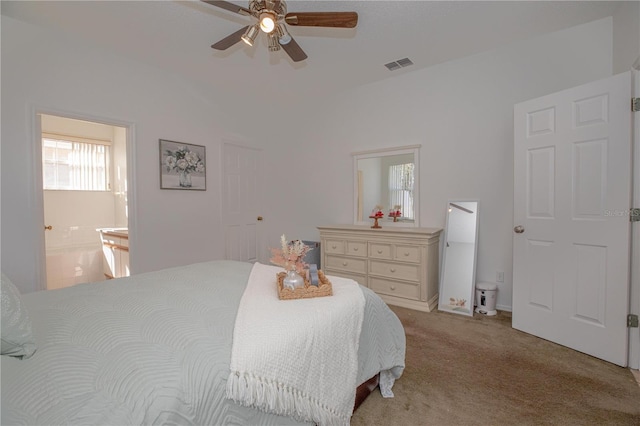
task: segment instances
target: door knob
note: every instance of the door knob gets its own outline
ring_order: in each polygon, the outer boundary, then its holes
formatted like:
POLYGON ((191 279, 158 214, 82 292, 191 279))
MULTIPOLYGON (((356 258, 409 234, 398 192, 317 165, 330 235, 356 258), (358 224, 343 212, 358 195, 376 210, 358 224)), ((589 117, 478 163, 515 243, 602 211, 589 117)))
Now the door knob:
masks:
POLYGON ((262 216, 258 216, 257 219, 257 221, 263 221, 263 217, 262 216))
POLYGON ((515 233, 519 233, 519 234, 524 232, 525 230, 525 228, 523 226, 519 225, 515 227, 514 226, 514 231, 515 233))
POLYGON ((48 226, 44 226, 44 229, 47 230, 52 230, 53 227, 50 225, 48 226))

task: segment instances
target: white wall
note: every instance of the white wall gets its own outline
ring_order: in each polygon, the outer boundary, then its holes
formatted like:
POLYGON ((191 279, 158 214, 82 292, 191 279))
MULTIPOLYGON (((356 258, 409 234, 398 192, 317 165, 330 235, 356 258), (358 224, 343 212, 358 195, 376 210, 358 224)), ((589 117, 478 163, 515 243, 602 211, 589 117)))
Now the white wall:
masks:
POLYGON ((299 201, 293 206, 283 202, 281 191, 272 195, 270 207, 274 218, 270 242, 274 243, 283 231, 292 238, 318 240, 316 226, 352 222, 352 177, 350 152, 385 147, 422 144, 420 163, 420 226, 444 227, 447 199, 478 199, 480 203, 479 243, 477 281, 496 282, 496 271, 504 271, 504 282, 499 285, 497 307, 510 310, 512 287, 513 170, 513 104, 612 75, 612 19, 608 18, 514 44, 495 50, 413 72, 404 73, 395 78, 368 85, 327 100, 317 100, 291 114, 288 123, 304 123, 299 130, 289 128, 280 135, 279 150, 270 153, 272 162, 280 164, 272 178, 272 188, 284 169, 294 173, 298 166, 308 179, 292 184, 299 201), (297 162, 280 161, 293 156, 297 162), (299 142, 300 135, 304 135, 304 143, 299 142))
POLYGON ((1 190, 2 268, 24 293, 44 288, 35 265, 37 255, 44 256, 39 243, 43 220, 36 195, 36 164, 31 120, 33 107, 49 108, 134 124, 135 181, 129 184, 136 197, 135 211, 137 227, 131 237, 131 266, 134 273, 223 257, 223 240, 220 236, 220 188, 218 171, 221 137, 242 135, 235 117, 225 112, 223 99, 214 104, 215 94, 158 69, 133 61, 75 39, 2 16, 1 26, 2 44, 1 104, 2 112, 1 190), (207 191, 171 191, 159 189, 159 163, 158 142, 162 138, 206 146, 208 170, 207 177, 207 191))
POLYGON ((636 58, 640 57, 640 1, 623 1, 618 7, 612 17, 613 21, 613 73, 616 74, 630 70, 636 58))
MULTIPOLYGON (((224 256, 220 227, 220 140, 232 140, 263 149, 264 169, 269 171, 263 182, 265 228, 269 245, 276 246, 282 232, 295 239, 318 240, 317 225, 352 222, 353 216, 352 152, 401 145, 421 144, 421 225, 444 227, 444 212, 448 198, 477 198, 481 201, 478 280, 495 281, 495 270, 505 270, 505 283, 500 286, 498 304, 503 307, 511 306, 511 243, 513 183, 512 104, 611 75, 614 60, 617 70, 638 54, 638 42, 623 39, 620 34, 637 34, 638 18, 630 19, 638 5, 627 5, 613 17, 418 71, 404 70, 389 80, 365 86, 329 99, 310 99, 304 105, 291 105, 284 127, 280 114, 268 133, 262 129, 272 121, 267 109, 246 124, 228 105, 238 103, 199 85, 92 45, 2 16, 2 123, 1 192, 2 267, 23 292, 39 289, 34 263, 42 217, 37 208, 31 111, 35 105, 134 124, 135 181, 129 183, 137 196, 134 212, 138 227, 132 238, 132 268, 135 273, 224 256), (163 138, 207 146, 207 192, 159 190, 158 141, 163 138), (296 171, 299 179, 287 179, 296 171), (268 142, 260 135, 270 134, 268 142)), ((272 111, 286 114, 285 104, 272 111)))

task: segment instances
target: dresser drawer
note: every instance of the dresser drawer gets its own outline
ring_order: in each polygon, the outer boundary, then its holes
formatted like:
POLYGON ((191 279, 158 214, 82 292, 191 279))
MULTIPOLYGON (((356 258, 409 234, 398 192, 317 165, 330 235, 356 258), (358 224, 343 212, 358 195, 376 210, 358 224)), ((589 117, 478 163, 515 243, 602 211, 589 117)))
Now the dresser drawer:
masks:
POLYGON ((422 262, 421 261, 421 250, 419 246, 405 245, 396 245, 395 254, 394 260, 397 260, 418 263, 422 262))
POLYGON ((324 252, 328 254, 345 254, 345 250, 344 241, 340 240, 336 240, 328 239, 324 245, 324 252))
POLYGON ((353 256, 366 257, 367 255, 367 243, 363 241, 346 241, 346 254, 353 256))
POLYGON ((415 300, 420 300, 420 288, 417 283, 415 284, 398 282, 374 277, 369 277, 369 288, 377 293, 400 297, 415 300))
POLYGON ((359 274, 366 274, 366 259, 359 259, 349 258, 337 256, 326 256, 324 268, 337 270, 359 274))
POLYGON ((377 259, 385 259, 392 260, 392 244, 374 243, 369 243, 369 257, 377 259))
POLYGON ((395 279, 399 279, 419 282, 420 278, 420 269, 419 265, 406 264, 371 260, 369 267, 369 273, 372 274, 383 276, 395 279))
POLYGON ((335 270, 323 269, 326 276, 329 276, 329 280, 331 281, 331 275, 335 276, 340 277, 351 279, 357 282, 357 283, 366 287, 367 285, 367 280, 365 275, 354 274, 347 272, 335 270))

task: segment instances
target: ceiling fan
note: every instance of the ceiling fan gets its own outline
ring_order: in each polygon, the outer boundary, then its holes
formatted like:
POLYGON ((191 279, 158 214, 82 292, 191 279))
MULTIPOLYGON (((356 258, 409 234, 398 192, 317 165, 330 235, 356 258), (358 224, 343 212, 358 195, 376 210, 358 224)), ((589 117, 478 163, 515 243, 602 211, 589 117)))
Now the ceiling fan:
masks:
POLYGON ((288 13, 286 4, 284 0, 250 0, 248 9, 226 1, 206 0, 200 0, 207 3, 241 15, 251 16, 257 19, 256 23, 242 28, 212 45, 211 47, 218 50, 225 50, 242 40, 252 47, 261 29, 267 35, 269 51, 278 51, 282 47, 295 63, 307 58, 306 54, 288 32, 287 25, 298 26, 353 28, 357 25, 358 17, 357 12, 308 12, 288 13))

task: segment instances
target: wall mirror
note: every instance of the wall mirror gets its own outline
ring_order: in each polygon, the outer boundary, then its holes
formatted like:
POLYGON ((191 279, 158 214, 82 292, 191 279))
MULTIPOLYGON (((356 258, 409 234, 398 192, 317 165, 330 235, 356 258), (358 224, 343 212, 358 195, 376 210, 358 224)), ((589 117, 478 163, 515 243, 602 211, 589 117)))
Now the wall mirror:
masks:
POLYGON ((472 316, 473 312, 477 250, 478 220, 478 201, 450 201, 447 205, 445 236, 444 240, 442 273, 440 283, 438 309, 455 313, 472 316))
POLYGON ((354 224, 368 224, 373 222, 370 217, 374 211, 380 209, 383 215, 378 219, 381 226, 419 227, 419 151, 420 145, 409 146, 352 153, 354 160, 354 224))

